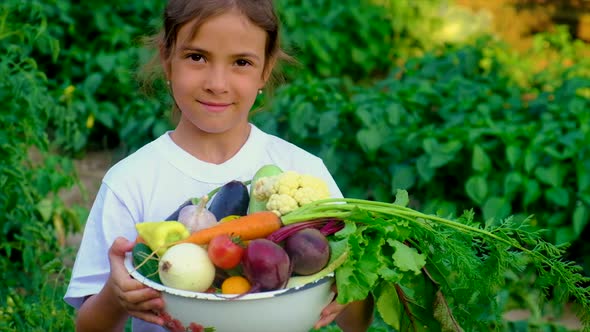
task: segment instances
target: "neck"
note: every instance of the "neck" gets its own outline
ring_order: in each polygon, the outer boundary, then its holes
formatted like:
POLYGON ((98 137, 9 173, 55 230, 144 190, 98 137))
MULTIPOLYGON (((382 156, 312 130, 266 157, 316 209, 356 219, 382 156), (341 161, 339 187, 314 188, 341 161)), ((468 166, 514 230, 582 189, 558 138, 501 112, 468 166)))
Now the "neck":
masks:
POLYGON ((205 162, 216 164, 221 164, 230 159, 237 153, 246 142, 249 136, 251 129, 250 124, 246 123, 242 126, 235 128, 228 132, 218 133, 208 133, 203 131, 186 128, 181 121, 174 131, 171 135, 172 140, 183 149, 198 159, 205 162))

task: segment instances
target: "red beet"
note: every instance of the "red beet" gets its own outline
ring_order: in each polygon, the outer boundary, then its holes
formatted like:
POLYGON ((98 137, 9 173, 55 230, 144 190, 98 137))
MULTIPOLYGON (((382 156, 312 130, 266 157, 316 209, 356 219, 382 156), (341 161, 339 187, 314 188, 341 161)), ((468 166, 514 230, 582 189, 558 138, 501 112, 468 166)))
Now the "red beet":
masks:
POLYGON ((293 272, 300 275, 310 275, 319 271, 325 267, 329 260, 330 254, 329 244, 327 239, 318 229, 312 228, 306 228, 295 233, 286 239, 285 244, 285 249, 293 265, 293 272))
POLYGON ((256 239, 250 241, 244 253, 242 264, 244 274, 251 284, 253 289, 258 289, 264 291, 274 290, 282 288, 286 285, 291 273, 290 261, 289 257, 283 248, 277 244, 267 239, 256 239))

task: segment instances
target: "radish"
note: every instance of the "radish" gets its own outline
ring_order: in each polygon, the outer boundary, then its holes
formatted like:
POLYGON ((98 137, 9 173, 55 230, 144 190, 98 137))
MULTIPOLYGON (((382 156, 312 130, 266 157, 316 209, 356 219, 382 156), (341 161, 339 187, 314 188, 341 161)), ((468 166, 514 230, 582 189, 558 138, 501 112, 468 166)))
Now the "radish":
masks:
POLYGON ((159 266, 159 276, 164 286, 184 290, 199 292, 205 291, 212 285, 215 275, 215 267, 209 258, 206 250, 201 246, 190 243, 184 243, 171 246, 160 259, 159 266))
POLYGON ((291 269, 289 257, 283 248, 277 244, 267 239, 256 239, 249 242, 243 257, 242 263, 244 274, 253 286, 250 292, 255 292, 260 290, 267 291, 283 288, 286 284, 291 274, 291 269))

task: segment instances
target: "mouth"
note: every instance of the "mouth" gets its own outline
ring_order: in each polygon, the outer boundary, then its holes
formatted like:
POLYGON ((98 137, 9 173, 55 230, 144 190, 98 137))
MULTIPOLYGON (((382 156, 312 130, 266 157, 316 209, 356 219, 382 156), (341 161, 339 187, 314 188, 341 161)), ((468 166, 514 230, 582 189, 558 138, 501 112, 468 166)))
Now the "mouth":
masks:
POLYGON ((205 107, 205 109, 211 112, 221 112, 225 110, 230 106, 232 105, 232 103, 228 103, 210 102, 196 100, 205 107))

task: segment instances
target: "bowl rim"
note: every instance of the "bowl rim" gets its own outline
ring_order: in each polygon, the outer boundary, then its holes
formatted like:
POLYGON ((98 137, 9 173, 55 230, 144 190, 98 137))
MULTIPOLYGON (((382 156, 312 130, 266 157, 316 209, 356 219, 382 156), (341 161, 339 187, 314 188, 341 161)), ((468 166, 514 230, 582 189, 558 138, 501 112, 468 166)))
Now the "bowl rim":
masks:
POLYGON ((134 268, 132 260, 132 253, 127 251, 124 264, 131 277, 149 287, 166 293, 183 297, 207 300, 226 300, 239 301, 256 300, 285 295, 313 288, 322 284, 333 281, 333 273, 327 275, 309 283, 289 288, 286 288, 272 291, 268 291, 246 294, 238 297, 236 294, 227 294, 211 293, 197 292, 171 288, 155 282, 142 275, 134 268))

